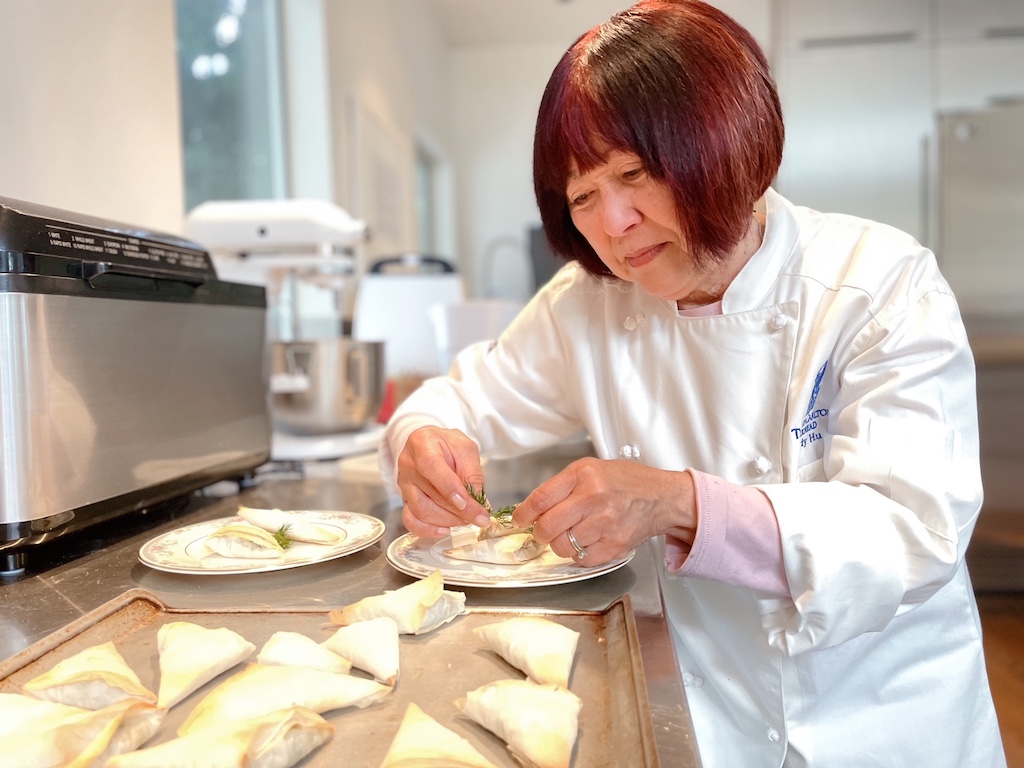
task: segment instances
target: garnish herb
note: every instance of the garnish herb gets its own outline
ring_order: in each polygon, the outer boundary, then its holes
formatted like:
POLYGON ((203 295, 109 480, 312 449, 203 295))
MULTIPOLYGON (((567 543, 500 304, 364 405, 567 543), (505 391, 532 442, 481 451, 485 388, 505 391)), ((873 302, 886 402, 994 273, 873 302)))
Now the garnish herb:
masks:
POLYGON ((284 549, 288 549, 294 541, 287 536, 287 532, 290 527, 289 525, 285 524, 276 532, 273 535, 278 544, 284 549))
POLYGON ((478 492, 471 484, 466 483, 465 487, 470 496, 488 511, 491 517, 495 518, 503 527, 510 527, 513 525, 512 518, 516 505, 509 505, 495 510, 487 498, 483 485, 478 492))

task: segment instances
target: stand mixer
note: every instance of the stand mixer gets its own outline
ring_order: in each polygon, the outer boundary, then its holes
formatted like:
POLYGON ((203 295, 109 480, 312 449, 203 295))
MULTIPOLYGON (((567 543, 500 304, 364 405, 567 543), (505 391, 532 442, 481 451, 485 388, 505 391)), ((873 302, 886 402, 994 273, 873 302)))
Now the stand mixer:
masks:
POLYGON ((365 271, 364 248, 367 226, 330 202, 310 199, 210 201, 193 208, 186 220, 187 235, 208 249, 219 277, 265 287, 267 295, 267 336, 269 348, 271 408, 274 430, 270 458, 285 461, 338 458, 375 449, 383 428, 375 421, 384 393, 383 342, 355 341, 350 335, 357 282, 365 271))

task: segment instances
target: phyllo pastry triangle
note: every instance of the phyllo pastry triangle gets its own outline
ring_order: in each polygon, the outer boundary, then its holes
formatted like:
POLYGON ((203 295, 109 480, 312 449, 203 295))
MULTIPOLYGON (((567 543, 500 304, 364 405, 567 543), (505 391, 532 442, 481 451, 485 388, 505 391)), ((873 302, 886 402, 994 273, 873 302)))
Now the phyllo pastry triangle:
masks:
POLYGON ((378 595, 365 598, 342 609, 330 611, 330 619, 335 625, 343 626, 382 616, 389 616, 396 621, 401 634, 424 634, 450 621, 465 611, 465 593, 443 590, 443 578, 440 570, 435 570, 428 576, 404 587, 378 595))
POLYGON ((271 533, 282 532, 289 540, 328 545, 336 545, 344 541, 348 534, 343 529, 332 526, 325 526, 302 519, 299 515, 278 509, 256 509, 242 506, 237 514, 246 521, 271 533))
POLYGON ((255 645, 239 634, 227 628, 209 629, 190 622, 170 622, 160 627, 158 634, 160 677, 157 705, 162 708, 169 709, 216 676, 247 659, 255 649, 255 645))
POLYGON ((581 700, 567 689, 553 685, 540 685, 528 680, 502 680, 480 687, 455 703, 466 715, 504 740, 509 750, 517 760, 532 768, 569 768, 578 730, 578 717, 581 706, 581 700))
POLYGON ((375 679, 384 684, 394 686, 397 682, 399 671, 399 634, 397 622, 389 616, 382 616, 339 628, 333 635, 322 643, 323 647, 348 660, 356 667, 373 675, 375 679))
POLYGON ((52 669, 34 678, 23 685, 25 691, 42 699, 87 709, 99 709, 127 699, 132 699, 155 704, 157 697, 153 692, 144 687, 136 674, 127 664, 112 642, 90 647, 57 663, 52 669))
POLYGON ((497 768, 494 764, 481 755, 469 741, 442 725, 425 713, 415 703, 410 703, 402 721, 380 768, 497 768))
POLYGON ((17 694, 0 694, 0 720, 4 737, 0 749, 0 764, 11 767, 24 766, 34 768, 103 766, 108 757, 135 749, 154 735, 166 712, 143 702, 127 700, 94 711, 35 699, 17 694))
POLYGON ((174 739, 152 747, 113 758, 106 763, 106 768, 169 768, 173 766, 187 766, 194 768, 289 768, 332 737, 335 728, 317 713, 303 707, 291 707, 242 721, 227 723, 174 739))
POLYGON ((257 658, 258 662, 265 665, 302 666, 338 673, 349 673, 352 663, 333 649, 319 643, 307 636, 299 633, 287 631, 278 631, 273 634, 264 645, 257 658))
POLYGON ((494 564, 515 565, 535 559, 549 549, 547 544, 539 544, 530 532, 519 532, 492 538, 481 538, 467 545, 442 550, 442 554, 453 559, 494 564))
POLYGON ((178 731, 178 735, 184 735, 208 728, 222 728, 226 723, 248 719, 293 706, 302 706, 319 713, 350 706, 363 708, 379 700, 391 692, 392 688, 364 678, 296 666, 270 666, 253 663, 217 686, 198 703, 178 731))
POLYGON ((474 633, 484 640, 489 648, 538 683, 548 683, 567 688, 580 633, 553 621, 541 617, 521 616, 475 628, 474 633))
POLYGON ((276 559, 284 553, 285 547, 273 534, 257 526, 243 522, 224 525, 207 536, 204 543, 209 551, 225 557, 236 558, 276 559))

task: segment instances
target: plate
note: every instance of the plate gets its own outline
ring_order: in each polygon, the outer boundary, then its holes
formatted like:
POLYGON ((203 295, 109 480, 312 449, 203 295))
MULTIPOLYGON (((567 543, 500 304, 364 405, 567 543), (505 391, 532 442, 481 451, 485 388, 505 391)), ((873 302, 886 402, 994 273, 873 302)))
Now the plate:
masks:
POLYGON ((453 559, 442 554, 442 550, 451 547, 451 538, 435 539, 421 539, 410 532, 394 540, 385 552, 388 560, 397 570, 412 576, 423 577, 440 568, 446 585, 500 588, 514 588, 566 584, 590 579, 621 568, 634 557, 632 551, 627 557, 592 567, 581 567, 571 560, 559 557, 549 550, 538 559, 517 565, 506 565, 471 562, 453 559))
POLYGON ((385 532, 384 522, 374 517, 346 511, 296 511, 291 513, 308 522, 343 530, 346 535, 344 540, 332 546, 295 542, 280 556, 272 560, 256 558, 231 558, 208 552, 204 544, 205 538, 220 527, 229 524, 244 522, 241 517, 233 516, 185 526, 157 536, 142 546, 139 553, 140 561, 155 569, 178 574, 241 574, 277 571, 336 559, 364 549, 380 540, 385 532))

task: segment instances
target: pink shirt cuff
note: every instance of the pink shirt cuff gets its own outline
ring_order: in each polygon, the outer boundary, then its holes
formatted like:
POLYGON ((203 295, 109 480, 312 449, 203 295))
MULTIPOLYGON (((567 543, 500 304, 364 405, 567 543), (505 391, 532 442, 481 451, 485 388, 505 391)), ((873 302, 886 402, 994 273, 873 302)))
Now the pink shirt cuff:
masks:
POLYGON ((789 596, 789 586, 785 571, 779 526, 770 500, 757 489, 734 485, 718 477, 689 469, 694 481, 697 511, 697 531, 692 545, 670 536, 666 537, 665 566, 670 574, 709 580, 781 596, 789 596))

